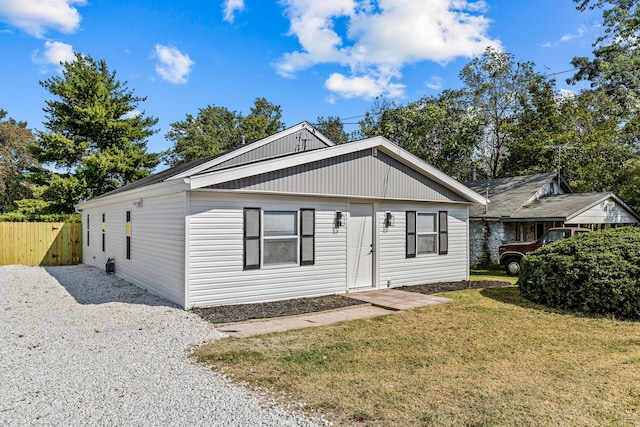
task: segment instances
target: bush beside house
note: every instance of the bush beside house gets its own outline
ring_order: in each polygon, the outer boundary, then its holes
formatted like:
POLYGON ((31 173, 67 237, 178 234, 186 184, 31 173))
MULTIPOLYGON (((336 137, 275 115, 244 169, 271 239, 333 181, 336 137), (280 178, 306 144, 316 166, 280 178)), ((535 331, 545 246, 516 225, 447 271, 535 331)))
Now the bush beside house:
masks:
POLYGON ((586 234, 563 240, 536 250, 523 259, 518 285, 523 296, 535 302, 554 307, 575 310, 591 314, 606 315, 632 319, 640 319, 640 228, 625 227, 586 234))

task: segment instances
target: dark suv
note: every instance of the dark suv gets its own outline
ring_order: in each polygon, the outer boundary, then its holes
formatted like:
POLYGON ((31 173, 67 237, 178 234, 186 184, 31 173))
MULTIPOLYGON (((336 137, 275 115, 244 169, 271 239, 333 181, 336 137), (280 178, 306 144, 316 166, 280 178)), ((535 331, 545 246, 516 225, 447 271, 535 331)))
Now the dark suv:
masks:
POLYGON ((503 264, 508 275, 518 276, 520 269, 520 264, 523 257, 528 253, 540 247, 554 242, 561 239, 571 237, 581 233, 591 232, 591 230, 583 228, 567 227, 558 227, 556 228, 551 228, 540 238, 536 241, 530 242, 523 242, 504 244, 499 247, 499 253, 500 257, 499 261, 502 266, 503 264))

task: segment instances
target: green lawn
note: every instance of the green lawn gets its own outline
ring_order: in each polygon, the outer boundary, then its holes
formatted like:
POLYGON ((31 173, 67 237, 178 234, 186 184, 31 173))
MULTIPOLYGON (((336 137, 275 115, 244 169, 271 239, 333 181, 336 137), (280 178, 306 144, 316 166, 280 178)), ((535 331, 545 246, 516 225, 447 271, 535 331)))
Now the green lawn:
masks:
POLYGON ((470 280, 474 281, 487 280, 495 280, 506 281, 516 285, 517 277, 507 275, 504 269, 495 269, 481 270, 477 270, 471 270, 470 275, 470 280))
POLYGON ((471 290, 448 293, 453 303, 369 319, 344 322, 329 326, 241 339, 224 339, 198 348, 195 354, 198 359, 236 380, 257 388, 268 389, 292 402, 305 402, 304 412, 324 417, 340 425, 398 426, 433 425, 536 425, 625 426, 640 425, 640 323, 588 317, 546 309, 521 298, 516 287, 471 290))

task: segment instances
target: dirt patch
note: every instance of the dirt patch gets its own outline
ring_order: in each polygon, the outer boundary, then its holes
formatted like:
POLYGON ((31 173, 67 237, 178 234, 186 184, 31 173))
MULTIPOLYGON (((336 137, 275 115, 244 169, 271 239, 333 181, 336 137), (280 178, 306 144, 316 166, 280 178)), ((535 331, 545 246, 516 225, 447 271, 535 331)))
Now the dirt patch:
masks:
POLYGON ((338 295, 330 295, 320 297, 300 298, 262 303, 248 304, 229 305, 206 308, 198 308, 191 310, 196 314, 208 321, 214 324, 223 324, 257 319, 281 317, 318 312, 356 305, 365 304, 364 302, 338 295))
POLYGON ((511 283, 503 281, 484 280, 480 281, 469 281, 447 282, 409 286, 405 286, 394 288, 400 290, 414 292, 424 294, 430 294, 443 293, 462 290, 471 289, 502 288, 501 287, 513 286, 511 283))
MULTIPOLYGON (((365 302, 339 295, 331 295, 318 297, 291 299, 264 303, 229 305, 206 308, 196 308, 191 311, 207 321, 216 325, 259 319, 283 317, 331 310, 356 305, 365 304, 365 302)), ((395 289, 425 294, 434 294, 469 289, 479 289, 512 286, 511 283, 500 281, 486 281, 467 281, 449 282, 399 287, 395 289)))

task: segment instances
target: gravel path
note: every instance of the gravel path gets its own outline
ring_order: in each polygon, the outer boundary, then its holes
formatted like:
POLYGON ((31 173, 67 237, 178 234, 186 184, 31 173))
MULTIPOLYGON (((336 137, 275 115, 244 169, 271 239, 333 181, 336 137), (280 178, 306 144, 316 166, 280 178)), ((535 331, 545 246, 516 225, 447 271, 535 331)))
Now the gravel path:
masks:
POLYGON ((191 345, 219 338, 219 334, 200 318, 96 268, 80 265, 67 267, 0 266, 0 425, 93 425, 126 426, 310 426, 319 423, 287 410, 241 387, 232 384, 222 376, 193 361, 184 350, 191 345))

